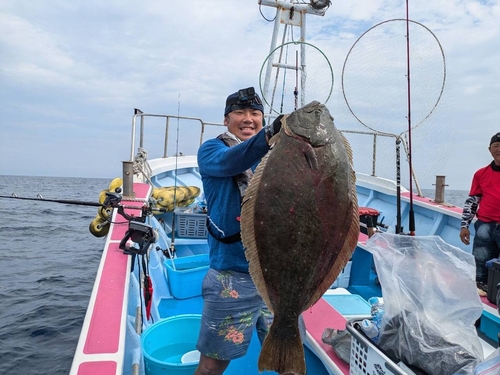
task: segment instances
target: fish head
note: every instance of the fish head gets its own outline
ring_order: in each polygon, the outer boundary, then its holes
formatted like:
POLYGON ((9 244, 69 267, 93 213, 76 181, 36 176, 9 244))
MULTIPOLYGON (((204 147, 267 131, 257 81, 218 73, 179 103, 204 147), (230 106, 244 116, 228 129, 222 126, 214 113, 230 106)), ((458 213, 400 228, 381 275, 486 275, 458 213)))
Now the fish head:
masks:
POLYGON ((312 147, 320 147, 330 143, 335 134, 335 128, 333 118, 325 105, 317 101, 312 101, 312 102, 302 107, 286 116, 283 127, 286 134, 293 137, 304 140, 311 144, 312 147))

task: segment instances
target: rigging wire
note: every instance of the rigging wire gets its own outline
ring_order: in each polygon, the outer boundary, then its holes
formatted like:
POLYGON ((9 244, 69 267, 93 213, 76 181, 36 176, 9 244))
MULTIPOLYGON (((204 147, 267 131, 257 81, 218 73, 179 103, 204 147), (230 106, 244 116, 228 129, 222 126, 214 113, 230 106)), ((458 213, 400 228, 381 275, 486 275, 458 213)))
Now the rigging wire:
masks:
POLYGON ((262 12, 262 5, 263 4, 259 3, 259 12, 264 20, 268 22, 274 22, 276 18, 277 14, 276 13, 273 19, 270 19, 266 18, 262 12))
MULTIPOLYGON (((274 104, 274 99, 276 92, 279 75, 280 69, 280 65, 282 60, 283 52, 283 48, 280 48, 280 52, 279 54, 277 66, 275 79, 271 97, 271 102, 269 106, 270 114, 272 114, 272 112, 274 104)), ((284 29, 282 40, 282 46, 284 45, 286 34, 287 26, 289 26, 285 24, 284 29)))

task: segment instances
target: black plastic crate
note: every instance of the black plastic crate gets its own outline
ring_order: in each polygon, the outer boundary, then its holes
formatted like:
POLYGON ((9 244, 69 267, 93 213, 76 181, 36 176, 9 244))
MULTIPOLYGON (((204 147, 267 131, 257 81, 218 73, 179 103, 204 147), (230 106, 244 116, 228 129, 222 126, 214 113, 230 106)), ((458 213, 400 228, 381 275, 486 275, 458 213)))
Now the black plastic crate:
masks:
POLYGON ((492 268, 488 268, 488 284, 487 297, 488 301, 496 305, 497 305, 497 299, 498 287, 500 283, 500 264, 499 260, 492 263, 492 268))

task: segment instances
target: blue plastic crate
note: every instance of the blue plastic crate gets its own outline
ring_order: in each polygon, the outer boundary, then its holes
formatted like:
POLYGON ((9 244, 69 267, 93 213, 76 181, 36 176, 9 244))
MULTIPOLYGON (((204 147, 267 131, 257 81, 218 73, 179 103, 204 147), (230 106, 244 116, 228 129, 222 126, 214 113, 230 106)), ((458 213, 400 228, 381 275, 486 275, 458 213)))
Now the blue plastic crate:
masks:
POLYGON ((180 258, 168 259, 164 262, 166 270, 168 283, 173 296, 178 299, 185 299, 201 295, 203 279, 207 272, 209 267, 209 254, 201 254, 199 255, 189 256, 180 258))
POLYGON ((480 325, 479 329, 489 338, 495 342, 497 342, 499 338, 498 339, 498 334, 500 331, 500 318, 497 314, 496 316, 488 311, 483 311, 480 321, 480 325))
POLYGON ((198 238, 207 238, 208 232, 206 225, 207 218, 207 214, 176 212, 177 237, 198 238))

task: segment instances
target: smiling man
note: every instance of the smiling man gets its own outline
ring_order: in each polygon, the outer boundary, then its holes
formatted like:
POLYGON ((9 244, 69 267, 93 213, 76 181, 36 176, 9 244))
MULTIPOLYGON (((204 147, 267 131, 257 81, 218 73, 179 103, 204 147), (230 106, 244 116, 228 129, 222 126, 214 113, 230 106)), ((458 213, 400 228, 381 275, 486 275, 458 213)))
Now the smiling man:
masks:
POLYGON ((203 282, 202 290, 204 303, 200 333, 197 348, 201 353, 200 362, 195 375, 222 374, 232 360, 245 355, 255 328, 262 344, 273 318, 258 292, 249 274, 249 266, 241 240, 240 229, 241 202, 256 166, 264 155, 269 151, 268 140, 281 129, 281 115, 271 124, 264 127, 263 108, 262 101, 252 86, 238 91, 227 97, 223 121, 228 130, 216 138, 204 142, 198 152, 198 163, 207 204, 208 243, 210 248, 210 268, 203 282))
POLYGON ((473 243, 472 253, 475 259, 476 267, 476 281, 479 293, 482 297, 487 294, 488 271, 486 267, 486 262, 491 259, 500 257, 500 131, 492 136, 488 149, 493 157, 492 162, 488 165, 479 169, 474 174, 469 195, 464 204, 461 224, 460 239, 464 244, 469 245, 470 241, 470 232, 468 228, 475 216, 477 216, 477 220, 473 224, 476 232, 473 243))

